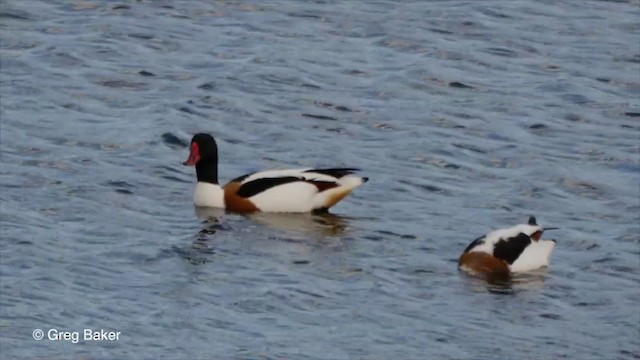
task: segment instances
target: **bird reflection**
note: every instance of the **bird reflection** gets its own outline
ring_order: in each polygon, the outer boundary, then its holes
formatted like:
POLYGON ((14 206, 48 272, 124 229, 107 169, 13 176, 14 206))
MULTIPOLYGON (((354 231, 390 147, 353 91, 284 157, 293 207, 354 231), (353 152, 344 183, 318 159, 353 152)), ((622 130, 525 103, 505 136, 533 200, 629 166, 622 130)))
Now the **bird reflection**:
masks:
POLYGON ((348 219, 345 217, 329 213, 311 214, 313 213, 302 214, 266 213, 259 213, 248 216, 251 219, 275 229, 307 234, 333 236, 342 235, 348 227, 348 219))
POLYGON ((538 289, 543 287, 545 279, 546 269, 542 269, 531 272, 506 276, 474 276, 466 274, 462 275, 470 279, 470 284, 478 290, 483 289, 491 293, 501 295, 511 295, 520 290, 525 290, 538 289))
POLYGON ((225 211, 218 209, 207 209, 204 212, 202 208, 195 207, 195 212, 198 219, 202 220, 203 224, 203 228, 196 234, 195 239, 191 246, 191 250, 189 252, 189 256, 185 256, 190 263, 195 264, 200 264, 209 262, 208 257, 216 252, 209 241, 209 236, 214 234, 223 228, 221 218, 225 211))
MULTIPOLYGON (((342 234, 348 229, 349 219, 346 217, 329 213, 253 213, 255 214, 243 215, 246 218, 268 226, 274 229, 306 234, 332 236, 337 236, 342 234)), ((201 220, 205 226, 200 232, 202 234, 212 234, 219 230, 224 228, 222 219, 227 213, 221 209, 213 208, 195 207, 196 216, 201 220)))
POLYGON ((201 220, 208 225, 221 225, 221 218, 225 215, 225 211, 222 209, 215 208, 195 207, 194 205, 194 210, 197 218, 201 220))

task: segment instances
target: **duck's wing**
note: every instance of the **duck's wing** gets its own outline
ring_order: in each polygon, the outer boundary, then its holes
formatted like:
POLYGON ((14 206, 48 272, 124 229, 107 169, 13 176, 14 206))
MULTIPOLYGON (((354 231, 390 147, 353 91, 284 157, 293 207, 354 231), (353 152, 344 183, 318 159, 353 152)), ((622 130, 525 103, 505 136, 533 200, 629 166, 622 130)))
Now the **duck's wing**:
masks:
MULTIPOLYGON (((247 174, 230 181, 230 183, 240 183, 236 194, 241 197, 248 198, 269 190, 277 186, 284 185, 296 182, 303 182, 316 186, 317 192, 321 192, 342 185, 344 178, 348 177, 360 170, 355 168, 343 168, 313 169, 306 168, 300 169, 271 170, 247 174)), ((359 177, 353 176, 354 178, 363 179, 359 177)))
POLYGON ((304 172, 307 173, 313 173, 325 175, 338 179, 348 175, 351 175, 361 170, 360 169, 354 168, 330 168, 326 169, 309 169, 304 172))
POLYGON ((513 264, 520 256, 531 243, 531 237, 523 233, 520 233, 515 236, 507 238, 503 238, 496 242, 494 246, 493 255, 496 257, 505 261, 509 264, 513 264))
POLYGON ((250 201, 258 209, 262 211, 285 212, 304 212, 322 208, 328 208, 332 206, 345 196, 352 190, 366 181, 366 179, 352 175, 355 169, 351 168, 334 168, 330 169, 300 169, 272 170, 244 175, 233 180, 225 186, 225 199, 228 204, 241 201, 250 201))

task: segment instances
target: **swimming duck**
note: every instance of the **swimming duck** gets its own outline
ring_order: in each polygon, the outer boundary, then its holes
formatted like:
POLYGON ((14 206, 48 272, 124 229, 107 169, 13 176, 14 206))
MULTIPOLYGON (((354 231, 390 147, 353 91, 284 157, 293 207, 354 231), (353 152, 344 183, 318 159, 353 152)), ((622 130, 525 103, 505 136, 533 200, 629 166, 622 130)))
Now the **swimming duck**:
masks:
POLYGON ((197 181, 193 199, 195 206, 221 208, 229 211, 242 213, 263 212, 325 212, 345 197, 354 189, 367 182, 369 178, 353 175, 359 169, 349 168, 268 170, 244 175, 232 180, 223 187, 218 184, 218 153, 216 141, 210 134, 200 133, 192 137, 189 156, 184 165, 196 166, 197 181))
POLYGON ((535 217, 531 216, 526 224, 522 224, 509 228, 496 230, 473 241, 464 251, 459 260, 459 269, 466 271, 473 274, 495 276, 508 276, 513 273, 526 272, 538 269, 549 265, 549 258, 555 246, 556 240, 540 240, 544 231, 557 228, 544 228, 538 225, 535 217))

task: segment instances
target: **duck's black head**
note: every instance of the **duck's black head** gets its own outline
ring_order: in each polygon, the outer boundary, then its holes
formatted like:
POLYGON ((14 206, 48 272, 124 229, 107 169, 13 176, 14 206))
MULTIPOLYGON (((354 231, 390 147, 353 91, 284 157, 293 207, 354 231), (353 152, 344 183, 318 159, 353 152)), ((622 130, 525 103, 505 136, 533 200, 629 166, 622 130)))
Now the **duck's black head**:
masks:
POLYGON ((217 170, 218 156, 217 145, 214 138, 210 134, 202 133, 198 133, 192 138, 190 148, 190 153, 188 158, 184 165, 191 166, 196 166, 198 181, 208 182, 217 184, 217 170))

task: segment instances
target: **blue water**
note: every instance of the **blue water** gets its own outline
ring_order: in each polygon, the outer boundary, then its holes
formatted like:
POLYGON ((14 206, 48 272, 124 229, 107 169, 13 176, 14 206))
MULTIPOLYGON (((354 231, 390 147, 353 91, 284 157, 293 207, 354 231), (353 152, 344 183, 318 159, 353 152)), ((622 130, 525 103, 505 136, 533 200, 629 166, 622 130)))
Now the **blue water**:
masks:
POLYGON ((7 1, 0 2, 0 358, 14 359, 640 359, 640 9, 638 1, 264 1, 7 1), (219 139, 221 180, 226 181, 247 172, 271 168, 318 166, 358 166, 371 180, 334 208, 332 217, 281 215, 240 216, 216 211, 196 212, 191 203, 194 169, 182 166, 190 136, 205 130, 219 139), (534 214, 542 225, 562 228, 547 234, 558 241, 549 269, 517 279, 509 286, 491 285, 457 272, 457 258, 468 243, 483 233, 525 221, 534 214), (120 332, 119 340, 84 341, 83 329, 120 332), (78 342, 48 340, 49 329, 80 333, 78 342), (46 332, 42 341, 32 339, 35 328, 46 332))

